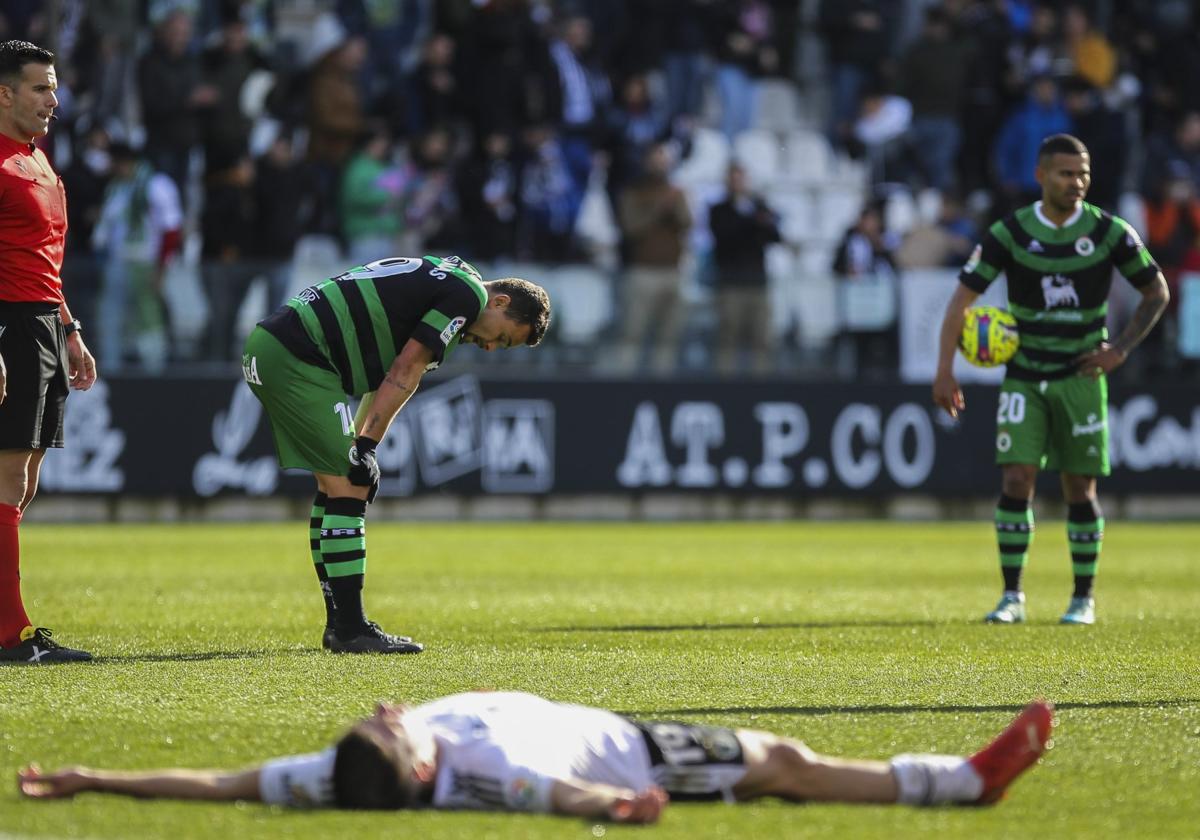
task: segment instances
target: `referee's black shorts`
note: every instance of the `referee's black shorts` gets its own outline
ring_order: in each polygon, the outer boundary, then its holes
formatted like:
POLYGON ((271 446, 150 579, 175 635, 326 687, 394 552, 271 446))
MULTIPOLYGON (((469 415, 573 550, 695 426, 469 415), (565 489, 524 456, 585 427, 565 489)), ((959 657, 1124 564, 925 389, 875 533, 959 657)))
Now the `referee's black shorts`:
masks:
POLYGON ((0 302, 0 352, 7 370, 6 397, 0 405, 0 450, 59 448, 63 446, 63 435, 65 404, 69 386, 69 365, 66 352, 66 339, 57 303, 0 302))

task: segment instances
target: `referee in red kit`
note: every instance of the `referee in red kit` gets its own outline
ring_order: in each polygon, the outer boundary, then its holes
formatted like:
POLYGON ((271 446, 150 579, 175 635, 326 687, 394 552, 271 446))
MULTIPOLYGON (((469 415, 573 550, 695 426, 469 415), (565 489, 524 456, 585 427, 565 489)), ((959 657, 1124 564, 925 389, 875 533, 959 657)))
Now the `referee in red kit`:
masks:
POLYGON ((20 591, 18 528, 23 511, 35 495, 42 460, 47 447, 62 447, 64 412, 68 386, 85 391, 96 381, 95 360, 83 342, 79 322, 72 319, 64 299, 60 275, 67 224, 65 195, 62 182, 33 141, 47 134, 58 99, 53 53, 21 40, 0 41, 0 664, 43 664, 90 660, 91 654, 60 645, 46 628, 34 627, 24 609, 20 591))

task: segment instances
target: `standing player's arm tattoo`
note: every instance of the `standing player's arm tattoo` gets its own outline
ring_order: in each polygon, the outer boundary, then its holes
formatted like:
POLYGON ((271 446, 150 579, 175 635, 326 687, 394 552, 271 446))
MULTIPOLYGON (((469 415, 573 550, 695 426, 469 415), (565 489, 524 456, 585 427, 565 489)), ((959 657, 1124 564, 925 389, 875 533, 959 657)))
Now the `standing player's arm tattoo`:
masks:
POLYGON ((382 382, 370 401, 369 406, 363 414, 357 430, 358 435, 377 441, 382 440, 396 415, 416 390, 427 366, 433 359, 432 351, 419 342, 409 339, 386 373, 382 382))
POLYGON ((1158 321, 1169 303, 1170 293, 1164 277, 1160 272, 1155 280, 1141 290, 1142 297, 1129 322, 1111 345, 1126 357, 1146 336, 1158 321))

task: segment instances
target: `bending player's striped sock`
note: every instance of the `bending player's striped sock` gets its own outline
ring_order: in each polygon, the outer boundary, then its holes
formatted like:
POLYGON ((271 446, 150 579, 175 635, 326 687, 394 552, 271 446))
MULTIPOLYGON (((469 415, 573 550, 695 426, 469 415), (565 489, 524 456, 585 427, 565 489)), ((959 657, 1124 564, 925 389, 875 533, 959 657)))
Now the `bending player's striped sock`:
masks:
POLYGON ((321 552, 321 532, 326 503, 328 498, 326 494, 319 492, 315 496, 310 518, 310 551, 321 590, 326 612, 326 627, 334 627, 336 608, 321 552))
POLYGON ((1101 550, 1105 522, 1097 499, 1092 498, 1084 502, 1069 504, 1067 529, 1074 576, 1074 590, 1073 597, 1082 598, 1091 597, 1094 579, 1101 550))
POLYGON ((362 591, 366 565, 365 526, 366 501, 354 498, 336 497, 326 499, 320 534, 320 552, 334 608, 334 626, 338 636, 348 638, 357 634, 366 623, 362 602, 362 591))
POLYGON ((1034 515, 1028 499, 1018 499, 1001 494, 995 513, 995 526, 999 551, 999 556, 1005 591, 1019 592, 1021 588, 1021 576, 1028 559, 1029 547, 1032 541, 1034 528, 1034 515))

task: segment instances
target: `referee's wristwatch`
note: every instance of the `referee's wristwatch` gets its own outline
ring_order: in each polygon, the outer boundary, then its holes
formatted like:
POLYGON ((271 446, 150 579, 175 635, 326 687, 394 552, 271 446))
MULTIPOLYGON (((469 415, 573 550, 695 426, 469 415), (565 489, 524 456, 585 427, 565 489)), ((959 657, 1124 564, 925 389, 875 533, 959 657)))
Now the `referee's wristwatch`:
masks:
POLYGON ((64 324, 64 333, 69 336, 74 333, 81 331, 81 322, 77 319, 73 319, 73 320, 64 324))

